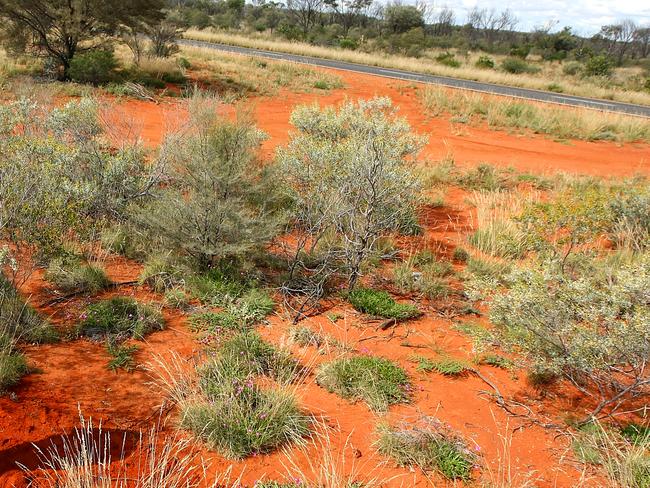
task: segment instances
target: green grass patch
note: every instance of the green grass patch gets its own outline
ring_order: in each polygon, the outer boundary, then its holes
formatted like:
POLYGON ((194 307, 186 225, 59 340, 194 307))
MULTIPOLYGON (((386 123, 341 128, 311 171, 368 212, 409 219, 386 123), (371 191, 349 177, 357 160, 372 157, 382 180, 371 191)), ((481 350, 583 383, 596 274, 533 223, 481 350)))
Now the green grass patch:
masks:
POLYGON ((379 437, 376 444, 379 452, 393 459, 399 466, 416 466, 424 471, 435 470, 449 480, 459 480, 468 481, 471 477, 472 470, 477 460, 477 456, 468 448, 461 437, 451 432, 435 419, 426 418, 414 424, 409 423, 395 428, 384 425, 379 428, 379 437))
POLYGON ((137 345, 129 345, 108 339, 106 345, 107 352, 113 357, 108 364, 108 368, 112 371, 116 371, 120 369, 130 372, 134 370, 136 366, 134 355, 139 349, 137 345))
POLYGON ((418 316, 422 313, 413 305, 397 303, 387 292, 365 288, 358 288, 348 293, 348 299, 355 309, 360 312, 377 317, 399 320, 407 320, 418 316))
POLYGON ((4 392, 7 388, 19 382, 20 378, 29 372, 26 360, 23 354, 17 350, 15 342, 12 338, 5 334, 0 334, 0 393, 4 392))
POLYGON ((128 297, 113 297, 90 305, 77 328, 78 334, 92 338, 107 337, 142 339, 149 333, 164 328, 164 322, 161 314, 149 305, 138 303, 135 299, 128 297))
POLYGON ((440 374, 447 376, 457 377, 465 374, 473 368, 465 361, 449 357, 442 357, 432 361, 433 370, 440 374))
POLYGON ((96 265, 88 263, 75 256, 68 256, 53 259, 50 263, 44 275, 45 279, 56 286, 60 290, 67 293, 75 292, 82 293, 96 293, 108 287, 111 283, 104 270, 100 267, 96 265))
POLYGON ((318 384, 348 400, 364 400, 373 411, 385 411, 390 405, 408 402, 410 395, 410 383, 406 372, 399 366, 387 359, 369 356, 357 356, 341 359, 322 365, 317 373, 316 379, 318 384))

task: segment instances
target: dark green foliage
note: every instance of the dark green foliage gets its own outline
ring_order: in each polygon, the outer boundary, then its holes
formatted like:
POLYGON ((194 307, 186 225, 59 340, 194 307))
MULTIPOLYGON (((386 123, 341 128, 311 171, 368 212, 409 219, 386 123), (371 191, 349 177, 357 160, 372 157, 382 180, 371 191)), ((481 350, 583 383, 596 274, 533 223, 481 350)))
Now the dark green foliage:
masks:
POLYGON ((453 258, 454 260, 462 263, 466 263, 470 258, 469 254, 465 249, 460 247, 456 247, 454 250, 453 254, 453 258))
POLYGON ((636 445, 650 445, 650 426, 641 424, 631 423, 626 426, 621 430, 621 434, 627 439, 636 445))
POLYGON ((104 337, 112 337, 142 339, 149 333, 164 328, 164 322, 161 315, 150 306, 138 303, 135 299, 128 297, 114 297, 90 305, 78 327, 79 334, 93 338, 104 337))
POLYGON ((119 369, 123 369, 128 372, 131 372, 135 367, 135 361, 133 356, 139 349, 137 345, 129 345, 119 342, 117 342, 109 338, 107 341, 106 346, 107 352, 113 357, 108 364, 108 368, 112 371, 116 371, 119 369))
POLYGON ((369 315, 384 318, 399 320, 405 320, 419 316, 422 313, 413 305, 397 303, 387 292, 365 288, 358 288, 348 293, 347 298, 356 310, 369 315))
POLYGON ((231 364, 237 364, 241 371, 240 376, 265 375, 285 383, 294 380, 298 374, 300 369, 299 365, 292 357, 289 352, 278 349, 262 339, 257 332, 249 331, 235 335, 224 343, 220 350, 220 356, 231 364))
POLYGON ((438 420, 431 418, 425 418, 415 423, 405 423, 398 428, 380 427, 377 445, 379 452, 394 459, 401 466, 416 466, 425 471, 430 470, 436 470, 449 480, 469 480, 476 460, 476 455, 469 450, 461 438, 444 427, 438 420))
POLYGON ((521 59, 515 58, 509 58, 504 60, 501 64, 501 68, 505 71, 512 74, 535 73, 540 70, 534 66, 530 65, 521 59))
POLYGON ((445 52, 440 54, 435 58, 437 62, 441 64, 446 66, 455 68, 460 67, 461 63, 455 58, 455 55, 449 52, 445 52))
POLYGON ((56 258, 50 262, 45 274, 45 279, 51 282, 61 291, 68 293, 72 292, 79 293, 96 293, 106 288, 110 285, 110 281, 103 269, 96 265, 85 262, 76 256, 64 256, 66 257, 56 258))
POLYGON ((404 403, 409 400, 410 383, 406 372, 400 367, 387 359, 369 356, 356 356, 349 358, 344 358, 322 365, 317 374, 317 380, 318 384, 343 397, 350 400, 364 400, 372 410, 385 411, 391 404, 404 403))
POLYGON ((432 362, 432 369, 441 374, 447 376, 460 376, 467 373, 471 368, 467 362, 449 357, 442 357, 432 362))
POLYGON ((68 73, 71 79, 78 82, 89 83, 96 85, 106 83, 112 80, 113 76, 113 72, 117 66, 117 62, 112 51, 102 50, 96 50, 83 53, 77 55, 71 60, 68 73))
POLYGON ((0 273, 0 333, 5 334, 16 340, 33 343, 42 343, 53 342, 58 338, 55 329, 46 321, 35 312, 33 308, 22 299, 12 284, 0 273))
POLYGON ((29 372, 25 357, 22 353, 16 350, 14 340, 4 333, 0 333, 0 393, 4 392, 6 388, 18 383, 21 377, 29 372))
POLYGON ((590 58, 585 64, 584 71, 585 75, 590 76, 601 76, 603 77, 610 76, 614 65, 611 59, 605 55, 598 55, 590 58))
POLYGON ((484 55, 481 55, 475 64, 476 67, 484 69, 494 69, 495 65, 495 63, 493 59, 488 56, 484 55))

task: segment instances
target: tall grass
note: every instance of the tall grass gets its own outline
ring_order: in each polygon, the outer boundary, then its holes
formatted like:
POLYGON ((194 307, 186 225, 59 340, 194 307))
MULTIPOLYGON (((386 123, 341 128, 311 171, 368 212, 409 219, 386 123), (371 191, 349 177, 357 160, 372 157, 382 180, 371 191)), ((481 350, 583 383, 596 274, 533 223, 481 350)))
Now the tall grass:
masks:
POLYGON ((539 192, 524 193, 505 191, 474 191, 469 200, 476 209, 475 232, 469 236, 469 242, 476 248, 489 255, 506 258, 522 258, 532 245, 530 234, 517 222, 513 218, 522 212, 526 205, 539 200, 539 192))
POLYGON ((126 434, 116 438, 100 424, 96 428, 91 419, 86 420, 81 416, 81 425, 68 435, 62 435, 60 441, 45 448, 35 447, 38 464, 37 469, 21 466, 30 482, 30 486, 36 488, 191 488, 204 487, 208 488, 241 486, 239 479, 231 480, 229 470, 212 480, 208 480, 207 467, 193 450, 189 441, 176 436, 163 439, 155 427, 145 433, 140 432, 135 439, 128 439, 126 434), (135 442, 136 446, 133 453, 128 452, 126 445, 135 442), (117 456, 112 456, 116 446, 119 451, 117 456))
POLYGON ((436 63, 429 59, 420 59, 402 56, 377 53, 370 53, 310 45, 305 43, 273 40, 267 36, 250 34, 246 35, 223 31, 201 31, 190 28, 183 36, 188 39, 241 46, 246 47, 349 62, 418 72, 513 86, 544 90, 550 85, 561 83, 563 92, 575 95, 615 100, 625 102, 650 105, 650 94, 636 91, 626 91, 614 88, 602 88, 595 84, 584 81, 577 83, 563 75, 557 74, 544 76, 528 74, 515 75, 500 71, 480 69, 471 64, 455 68, 436 63))
POLYGON ((548 135, 562 139, 603 140, 611 140, 619 142, 650 141, 650 124, 643 118, 616 114, 600 113, 593 110, 555 106, 463 91, 430 86, 420 92, 420 99, 428 113, 435 116, 446 113, 468 122, 478 122, 485 121, 490 127, 501 128, 515 128, 548 135))

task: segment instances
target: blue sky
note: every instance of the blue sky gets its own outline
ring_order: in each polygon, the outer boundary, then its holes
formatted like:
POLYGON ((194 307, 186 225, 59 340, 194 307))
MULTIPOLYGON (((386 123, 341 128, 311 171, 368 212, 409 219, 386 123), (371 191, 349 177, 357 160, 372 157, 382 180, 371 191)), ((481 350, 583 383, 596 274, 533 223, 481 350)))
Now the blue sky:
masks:
POLYGON ((639 24, 644 24, 650 26, 650 0, 573 0, 568 2, 559 0, 527 0, 521 1, 499 0, 439 0, 426 2, 435 7, 446 5, 456 12, 457 23, 464 23, 468 11, 477 5, 481 8, 494 8, 501 10, 508 8, 514 12, 519 21, 518 30, 529 30, 537 26, 546 24, 553 19, 559 21, 556 29, 568 25, 573 26, 576 33, 588 36, 592 35, 599 31, 601 25, 609 24, 623 18, 631 18, 639 24))

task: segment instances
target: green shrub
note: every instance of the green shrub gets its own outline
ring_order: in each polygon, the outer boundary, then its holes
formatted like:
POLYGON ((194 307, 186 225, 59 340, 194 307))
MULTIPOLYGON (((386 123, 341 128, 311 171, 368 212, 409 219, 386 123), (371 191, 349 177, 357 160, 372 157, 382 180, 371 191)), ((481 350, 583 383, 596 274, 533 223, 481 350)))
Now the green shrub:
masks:
POLYGON ((590 58, 585 64, 584 71, 585 75, 590 76, 597 76, 606 77, 611 75, 614 65, 612 61, 608 56, 604 55, 598 55, 590 58))
POLYGON ((116 371, 119 369, 123 369, 128 372, 135 370, 135 361, 133 357, 138 350, 139 349, 137 345, 127 345, 109 338, 106 344, 106 351, 113 357, 108 364, 108 368, 112 371, 116 371))
POLYGON ((100 236, 102 245, 105 249, 114 253, 122 255, 130 259, 141 260, 147 255, 150 248, 150 242, 134 229, 125 224, 116 224, 103 229, 100 236))
POLYGON ((347 38, 343 38, 339 40, 339 46, 343 49, 348 49, 353 50, 357 49, 358 45, 358 43, 353 39, 347 38))
POLYGON ((581 74, 583 70, 583 66, 580 62, 572 61, 574 62, 570 62, 563 65, 563 73, 566 75, 571 76, 575 76, 581 74))
POLYGON ((174 288, 165 292, 165 303, 170 307, 175 308, 181 310, 187 310, 190 304, 189 299, 186 292, 183 288, 174 288))
POLYGON ((75 256, 67 256, 69 257, 56 258, 51 261, 44 275, 45 279, 53 284, 60 290, 64 292, 96 293, 108 287, 111 283, 103 269, 96 265, 87 263, 75 256))
POLYGON ((318 384, 346 399, 365 401, 371 409, 378 411, 384 411, 392 404, 403 403, 409 400, 410 383, 407 374, 403 369, 387 359, 368 356, 356 356, 349 358, 344 358, 322 365, 317 373, 316 380, 318 384))
POLYGON ((488 365, 502 369, 508 370, 514 368, 514 362, 510 359, 498 354, 490 353, 486 353, 481 356, 478 363, 484 365, 488 365))
POLYGON ((484 55, 481 55, 477 61, 476 60, 475 66, 482 69, 494 69, 495 65, 495 63, 493 59, 488 56, 484 55))
POLYGON ((161 314, 150 306, 138 303, 135 299, 128 297, 113 297, 90 305, 82 317, 82 321, 78 326, 78 334, 92 338, 105 337, 129 338, 142 339, 149 333, 164 328, 164 322, 161 314))
POLYGON ((253 382, 253 378, 242 374, 246 370, 237 363, 237 357, 218 357, 200 371, 200 387, 206 401, 186 403, 181 412, 181 426, 190 430, 210 447, 229 457, 240 459, 252 454, 262 454, 292 442, 300 441, 308 432, 309 417, 301 411, 293 395, 282 389, 263 390, 253 382))
POLYGON ((650 255, 638 256, 630 263, 611 266, 604 275, 597 272, 598 261, 593 260, 581 269, 575 267, 569 274, 561 269, 567 262, 548 261, 531 269, 522 269, 510 274, 510 289, 493 297, 490 316, 501 343, 521 353, 533 371, 562 377, 591 392, 598 400, 594 413, 598 413, 619 399, 618 395, 634 395, 645 381, 650 381, 650 377, 641 366, 646 364, 650 343, 650 337, 647 333, 650 308, 647 291, 650 280, 650 255), (631 372, 625 381, 617 379, 621 368, 631 372))
POLYGON ((13 285, 0 272, 0 335, 6 335, 14 341, 21 341, 35 343, 43 343, 52 342, 57 339, 57 334, 53 326, 41 317, 30 305, 26 303, 18 293, 13 285))
POLYGON ((291 327, 289 336, 292 341, 302 347, 313 346, 318 348, 319 347, 326 343, 326 338, 321 334, 305 326, 291 327))
POLYGON ((470 258, 468 251, 461 247, 455 247, 454 251, 452 256, 454 260, 463 263, 467 263, 470 258))
POLYGON ((234 270, 226 268, 214 268, 207 272, 207 273, 190 277, 187 284, 191 294, 196 298, 206 303, 216 306, 225 306, 242 296, 248 287, 248 283, 244 282, 235 274, 234 270))
POLYGON ((232 364, 237 364, 242 370, 243 376, 258 375, 265 375, 273 378, 278 381, 285 383, 293 381, 300 372, 300 367, 288 351, 276 348, 262 339, 256 331, 247 331, 235 335, 223 343, 220 352, 220 356, 232 364))
POLYGON ((401 466, 416 466, 425 471, 430 470, 435 470, 449 480, 469 480, 477 459, 476 455, 468 448, 462 438, 452 432, 436 419, 427 417, 415 423, 405 423, 396 428, 392 428, 388 426, 380 426, 378 430, 379 436, 376 444, 379 452, 394 459, 401 466))
POLYGON ((461 376, 471 370, 470 365, 465 361, 449 357, 442 357, 433 361, 432 364, 433 369, 440 374, 447 376, 461 376))
POLYGON ((537 67, 530 65, 521 59, 517 58, 506 58, 501 64, 501 68, 502 70, 512 74, 535 73, 539 71, 537 67))
POLYGON ((449 52, 445 52, 440 54, 435 58, 437 62, 443 65, 450 67, 457 68, 461 66, 461 64, 455 57, 455 55, 449 52))
POLYGON ((169 254, 155 254, 148 257, 144 264, 143 268, 138 280, 141 285, 146 284, 155 292, 162 293, 173 288, 184 285, 186 276, 190 274, 189 270, 175 263, 173 257, 169 254))
POLYGON ((4 392, 7 388, 17 383, 23 375, 27 374, 29 371, 24 355, 15 349, 16 344, 14 340, 9 336, 4 333, 0 333, 0 393, 4 392))
POLYGON ((71 60, 68 72, 69 77, 74 81, 85 83, 100 84, 110 82, 113 76, 113 72, 117 66, 117 62, 112 51, 102 50, 96 50, 78 54, 71 60))
POLYGON ((631 442, 636 445, 650 445, 650 426, 633 423, 630 423, 621 430, 621 434, 627 439, 631 442))
POLYGON ((358 288, 348 293, 348 299, 355 309, 363 313, 378 317, 399 320, 405 320, 419 316, 421 314, 417 307, 407 304, 400 304, 394 301, 387 292, 364 288, 358 288))

